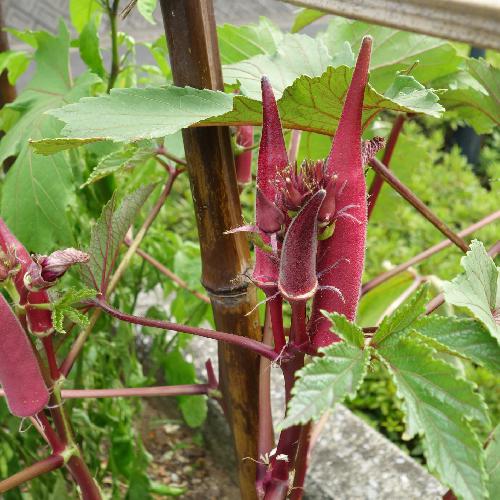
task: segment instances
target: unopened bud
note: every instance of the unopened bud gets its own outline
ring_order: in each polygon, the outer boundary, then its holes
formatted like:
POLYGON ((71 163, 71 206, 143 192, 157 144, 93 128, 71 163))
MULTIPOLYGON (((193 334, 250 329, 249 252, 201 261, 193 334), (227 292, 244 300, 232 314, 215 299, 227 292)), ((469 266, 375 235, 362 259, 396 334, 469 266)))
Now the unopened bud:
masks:
POLYGON ((56 280, 64 275, 67 270, 74 264, 89 262, 90 256, 86 253, 73 248, 69 248, 64 250, 59 250, 47 256, 44 255, 40 256, 35 255, 24 277, 25 286, 31 291, 35 291, 45 289, 54 285, 56 280))

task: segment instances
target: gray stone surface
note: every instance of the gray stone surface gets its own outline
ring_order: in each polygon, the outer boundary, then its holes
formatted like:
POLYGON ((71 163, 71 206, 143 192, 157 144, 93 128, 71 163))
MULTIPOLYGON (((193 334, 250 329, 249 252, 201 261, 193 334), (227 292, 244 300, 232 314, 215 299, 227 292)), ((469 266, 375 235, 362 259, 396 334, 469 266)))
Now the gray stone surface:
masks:
MULTIPOLYGON (((342 405, 338 405, 326 422, 314 449, 310 472, 306 481, 307 500, 438 500, 447 490, 422 467, 379 433, 374 430, 342 405)), ((217 460, 234 461, 230 448, 223 444, 229 437, 227 426, 217 405, 213 404, 210 409, 206 433, 208 443, 217 455, 217 460)), ((200 374, 204 374, 204 363, 209 357, 217 368, 217 348, 215 343, 209 339, 196 338, 189 346, 200 374)), ((284 393, 279 368, 272 368, 272 387, 273 417, 276 423, 283 417, 284 401, 284 393)))

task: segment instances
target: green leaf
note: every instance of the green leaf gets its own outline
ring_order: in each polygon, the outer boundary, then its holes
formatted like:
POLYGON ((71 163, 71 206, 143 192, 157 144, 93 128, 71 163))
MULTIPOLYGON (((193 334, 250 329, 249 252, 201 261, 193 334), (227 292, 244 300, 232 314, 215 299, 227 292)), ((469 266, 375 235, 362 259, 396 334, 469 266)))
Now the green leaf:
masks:
POLYGON ((455 47, 447 41, 426 36, 347 19, 336 16, 330 23, 322 39, 332 55, 346 40, 350 43, 355 53, 359 50, 362 38, 366 35, 371 35, 373 39, 373 46, 370 67, 370 81, 377 88, 387 88, 391 83, 396 73, 407 71, 413 67, 411 74, 419 82, 427 84, 438 78, 456 71, 462 60, 457 54, 455 47))
POLYGON ((473 240, 467 253, 461 260, 461 264, 466 273, 457 277, 451 282, 447 282, 443 284, 445 298, 447 302, 453 305, 466 308, 480 321, 486 326, 493 337, 500 343, 500 326, 498 320, 500 312, 500 303, 499 270, 492 259, 487 253, 482 243, 477 240, 473 240))
POLYGON ((31 61, 30 56, 26 52, 20 51, 6 51, 1 53, 0 54, 0 74, 7 70, 8 80, 11 85, 15 85, 18 79, 27 69, 31 61))
POLYGON ((103 157, 90 175, 86 182, 81 186, 82 188, 95 182, 107 176, 120 171, 126 168, 132 168, 143 163, 156 155, 151 141, 147 141, 146 144, 134 143, 126 146, 103 157))
POLYGON ((222 64, 233 64, 260 54, 264 54, 271 55, 275 53, 283 38, 283 33, 267 18, 261 17, 258 24, 254 24, 238 26, 227 24, 217 27, 218 41, 222 64))
POLYGON ((104 78, 106 72, 104 65, 100 48, 100 41, 97 26, 92 18, 90 19, 81 32, 79 39, 79 49, 82 60, 86 63, 90 70, 98 75, 99 77, 104 78))
POLYGON ((490 441, 486 449, 486 470, 489 476, 488 485, 489 498, 493 500, 500 490, 500 425, 497 425, 493 433, 490 441))
POLYGON ((261 75, 266 75, 272 83, 274 91, 277 97, 301 75, 320 76, 332 62, 328 51, 322 42, 306 35, 298 34, 293 35, 287 34, 279 45, 276 53, 269 55, 258 55, 251 58, 231 65, 227 65, 223 67, 224 82, 228 84, 240 84, 239 90, 243 95, 259 100, 261 99, 261 75))
POLYGON ((325 12, 313 9, 304 8, 300 9, 295 18, 291 30, 292 34, 301 31, 305 27, 311 24, 318 19, 327 15, 325 12))
POLYGON ((65 155, 58 155, 51 158, 45 158, 33 153, 28 144, 30 138, 52 137, 59 134, 61 126, 55 119, 43 113, 47 110, 77 100, 88 93, 91 85, 96 82, 96 77, 86 72, 73 83, 69 71, 69 34, 65 26, 61 23, 58 37, 45 33, 32 33, 38 47, 35 53, 36 71, 30 83, 14 102, 5 108, 19 113, 19 118, 0 142, 0 162, 11 156, 18 156, 7 175, 3 186, 1 212, 8 225, 31 251, 44 253, 55 244, 66 245, 71 244, 72 232, 67 219, 66 212, 73 189, 72 173, 65 155), (43 230, 33 231, 34 226, 43 230))
POLYGON ((298 372, 298 378, 292 390, 292 395, 286 416, 280 427, 283 428, 317 419, 324 413, 332 408, 337 403, 342 402, 345 397, 354 397, 365 375, 370 358, 370 349, 361 349, 346 342, 339 342, 320 350, 324 357, 316 357, 298 372))
POLYGON ((211 116, 219 115, 232 109, 232 97, 221 92, 183 87, 168 86, 163 88, 129 89, 113 89, 110 95, 94 98, 86 98, 77 103, 49 112, 66 123, 62 133, 70 138, 87 139, 106 139, 118 141, 134 141, 161 137, 172 134, 185 127, 211 116))
POLYGON ((395 342, 389 343, 377 350, 389 370, 397 388, 398 394, 402 399, 406 418, 407 438, 412 438, 417 433, 423 436, 424 451, 429 469, 438 473, 442 482, 450 487, 459 498, 474 500, 485 497, 485 479, 484 458, 480 442, 467 421, 474 420, 488 423, 488 417, 485 405, 472 384, 461 378, 459 373, 453 366, 433 357, 434 350, 406 336, 395 342))
POLYGON ((383 283, 377 286, 362 296, 358 308, 356 319, 357 324, 362 327, 367 327, 375 325, 379 323, 387 309, 411 286, 415 279, 415 275, 407 270, 395 276, 383 283))
POLYGON ((469 72, 461 71, 448 76, 435 82, 436 86, 449 88, 442 96, 442 102, 451 116, 465 120, 479 133, 487 133, 500 123, 500 70, 489 64, 484 59, 468 59, 466 66, 469 72))
POLYGON ((425 305, 427 301, 427 286, 423 287, 389 316, 384 318, 372 339, 372 345, 380 345, 388 338, 398 333, 402 333, 408 330, 414 323, 425 311, 425 305))
POLYGON ((70 15, 71 21, 76 30, 80 33, 91 19, 95 19, 99 25, 98 21, 102 12, 102 8, 98 0, 70 0, 70 15))
POLYGON ((500 348, 496 340, 492 338, 486 328, 480 322, 466 318, 444 317, 434 315, 419 319, 413 326, 416 331, 427 337, 435 340, 459 354, 468 358, 474 362, 487 368, 495 373, 500 371, 500 348))
POLYGON ((156 8, 157 4, 157 0, 138 0, 137 5, 138 10, 142 17, 150 23, 154 25, 156 23, 154 19, 153 14, 156 8))
POLYGON ((353 347, 363 348, 364 344, 364 337, 362 329, 352 322, 351 322, 343 315, 336 313, 330 313, 327 311, 321 310, 322 314, 330 320, 332 324, 331 329, 335 331, 336 334, 353 347))
POLYGON ((142 187, 124 198, 121 204, 117 209, 117 200, 116 192, 103 209, 100 217, 91 231, 91 238, 88 252, 90 256, 89 264, 82 264, 82 273, 85 280, 91 287, 104 293, 114 267, 120 246, 129 228, 138 214, 142 206, 154 188, 154 183, 142 187))
POLYGON ((62 296, 52 303, 53 307, 52 312, 52 319, 54 326, 54 328, 57 332, 65 334, 64 323, 65 317, 73 322, 82 326, 86 326, 90 323, 88 317, 80 311, 71 305, 90 299, 95 298, 96 294, 96 290, 90 289, 79 289, 71 288, 65 292, 62 296))

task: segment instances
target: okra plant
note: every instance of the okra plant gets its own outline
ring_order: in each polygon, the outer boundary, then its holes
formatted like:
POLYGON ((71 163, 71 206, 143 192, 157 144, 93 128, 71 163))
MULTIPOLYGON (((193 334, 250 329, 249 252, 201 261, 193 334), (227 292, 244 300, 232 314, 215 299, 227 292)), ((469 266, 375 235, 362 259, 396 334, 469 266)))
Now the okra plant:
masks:
MULTIPOLYGON (((57 490, 48 483, 32 487, 32 497, 49 498, 60 490, 87 499, 120 498, 127 482, 127 498, 151 498, 152 493, 183 494, 183 489, 163 489, 146 475, 148 457, 132 426, 137 410, 124 397, 176 396, 187 424, 197 427, 204 421, 206 398, 214 398, 229 417, 231 403, 224 398, 210 360, 206 361, 206 381, 200 384, 182 353, 191 335, 235 346, 258 355, 262 369, 256 372, 259 407, 244 409, 259 416, 253 456, 237 458, 255 463, 255 482, 241 485, 243 498, 302 499, 311 454, 322 422, 338 403, 351 404, 372 373, 385 372, 396 390, 396 403, 405 415, 405 437, 420 440, 428 469, 449 489, 446 498, 495 498, 500 447, 497 419, 469 374, 479 366, 498 377, 500 346, 500 274, 494 260, 500 248, 492 224, 500 218, 492 183, 488 194, 471 173, 468 189, 476 189, 485 200, 471 221, 472 208, 453 219, 449 210, 464 210, 432 193, 434 182, 410 188, 405 182, 416 163, 422 171, 449 160, 454 153, 424 156, 423 146, 445 121, 453 126, 465 119, 480 133, 492 133, 500 120, 498 68, 483 59, 469 59, 452 43, 338 18, 314 38, 301 34, 285 34, 264 18, 256 25, 218 27, 225 91, 174 86, 165 37, 146 45, 157 65, 138 65, 135 59, 136 41, 118 29, 120 7, 127 16, 135 5, 151 23, 153 2, 139 1, 120 6, 119 0, 70 1, 72 22, 79 36, 73 41, 63 21, 57 33, 10 31, 35 50, 1 53, 0 64, 13 84, 32 58, 36 65, 34 76, 16 100, 1 110, 0 160, 4 163, 0 228, 0 391, 19 433, 0 430, 11 459, 0 463, 0 492, 10 498, 31 479, 55 477, 59 470, 57 490), (246 289, 259 289, 262 336, 259 340, 216 328, 208 306, 217 294, 199 285, 200 258, 186 181, 193 174, 189 164, 190 142, 181 143, 181 129, 214 126, 230 127, 235 170, 226 173, 239 191, 246 219, 213 238, 247 238, 253 253, 253 268, 240 270, 246 289), (404 237, 409 241, 420 226, 447 238, 404 262, 383 271, 382 261, 408 249, 408 242, 392 240, 390 219, 411 217, 404 237), (273 424, 269 392, 270 367, 281 372, 286 404, 284 419, 273 424), (152 337, 149 363, 175 384, 156 386, 137 359, 137 344, 152 337), (98 40, 101 16, 109 17, 112 65, 106 70, 98 40), (452 273, 426 262, 452 244, 460 250, 462 271, 456 278, 458 258, 447 257, 452 273), (145 315, 137 313, 141 293, 160 288, 169 307, 150 307, 145 315), (73 80, 68 68, 70 43, 78 49, 89 70, 73 80), (11 443, 34 446, 25 469, 12 471, 15 451, 11 443), (22 435, 27 420, 46 443, 22 435), (463 238, 480 229, 489 249, 476 238, 469 244, 463 238), (101 466, 102 448, 110 448, 109 465, 101 466), (99 482, 113 474, 111 492, 99 482), (99 397, 97 413, 87 401, 99 397)), ((301 11, 294 30, 319 17, 317 12, 301 11)), ((226 207, 239 215, 240 206, 226 207)))

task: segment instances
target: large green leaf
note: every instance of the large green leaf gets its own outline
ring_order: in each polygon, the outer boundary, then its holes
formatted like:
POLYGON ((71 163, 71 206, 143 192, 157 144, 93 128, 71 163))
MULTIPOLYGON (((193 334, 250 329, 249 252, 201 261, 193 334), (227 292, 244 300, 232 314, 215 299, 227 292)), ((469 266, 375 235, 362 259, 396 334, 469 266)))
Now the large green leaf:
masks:
POLYGON ((500 489, 500 425, 497 425, 489 443, 486 449, 486 469, 489 477, 488 484, 488 488, 489 496, 491 500, 495 499, 500 489))
POLYGON ((361 328, 348 320, 345 316, 337 313, 330 313, 323 310, 322 313, 331 321, 332 327, 336 334, 353 347, 363 348, 364 344, 364 335, 361 328))
POLYGON ((27 69, 30 63, 31 59, 27 53, 22 51, 6 51, 1 53, 0 54, 0 74, 7 70, 8 81, 11 85, 15 85, 17 80, 27 69))
POLYGON ((500 348, 495 339, 493 339, 485 327, 477 321, 466 318, 445 317, 434 315, 419 319, 413 326, 415 330, 427 337, 435 340, 457 353, 470 359, 476 363, 484 366, 494 372, 500 372, 500 348))
POLYGON ((316 419, 346 397, 354 397, 366 373, 370 357, 370 348, 363 349, 346 341, 343 341, 322 349, 323 357, 316 357, 298 372, 298 378, 292 390, 293 397, 290 401, 285 419, 281 424, 281 428, 289 427, 295 424, 304 423, 316 419))
POLYGON ((470 419, 488 423, 488 418, 485 406, 479 395, 474 390, 473 385, 464 380, 453 366, 433 357, 434 350, 410 337, 403 337, 386 343, 377 351, 388 368, 397 387, 398 395, 402 398, 406 419, 406 433, 408 438, 412 438, 417 433, 423 436, 424 449, 429 469, 438 473, 442 482, 449 486, 460 499, 475 500, 485 497, 486 478, 482 446, 469 424, 470 419))
POLYGON ((442 97, 442 101, 447 110, 451 115, 465 120, 471 124, 478 133, 487 133, 500 123, 500 70, 492 66, 482 59, 469 59, 466 64, 468 72, 460 71, 434 82, 436 86, 448 88, 442 97))
POLYGON ((100 48, 100 42, 98 30, 98 27, 92 18, 85 26, 82 31, 79 38, 79 49, 82 60, 86 63, 90 70, 92 71, 102 78, 104 77, 106 73, 100 48))
POLYGON ((254 24, 238 26, 227 24, 217 27, 218 41, 222 64, 233 64, 260 54, 266 54, 271 55, 275 53, 283 38, 283 33, 267 18, 261 17, 258 24, 254 24))
POLYGON ((467 254, 461 260, 461 264, 465 271, 465 274, 460 275, 451 282, 444 283, 443 287, 446 301, 453 305, 466 308, 480 321, 486 326, 491 334, 500 342, 500 326, 498 319, 500 312, 500 288, 498 284, 500 277, 499 269, 488 255, 482 243, 474 239, 467 254))
POLYGON ((18 112, 19 118, 0 142, 0 162, 11 156, 18 156, 6 177, 2 192, 1 212, 9 226, 30 250, 45 254, 55 244, 70 244, 72 237, 66 214, 73 188, 71 170, 66 155, 58 155, 50 159, 34 154, 28 144, 30 138, 54 137, 60 134, 61 125, 53 118, 45 114, 45 111, 76 100, 88 94, 90 86, 97 81, 97 77, 89 73, 85 73, 74 82, 69 72, 69 34, 64 24, 60 24, 58 37, 44 32, 32 34, 38 46, 34 56, 36 71, 31 81, 15 102, 6 107, 18 112), (33 227, 37 227, 38 231, 33 231, 33 227))
POLYGON ((157 5, 157 0, 137 0, 137 8, 142 17, 152 24, 156 24, 153 15, 157 5))
POLYGON ((437 78, 456 71, 462 59, 457 54, 453 45, 447 41, 412 33, 337 17, 330 23, 326 32, 322 37, 331 54, 338 50, 346 40, 350 43, 355 54, 359 49, 363 36, 370 34, 373 38, 373 48, 370 68, 371 74, 370 79, 376 88, 387 88, 391 83, 396 73, 406 71, 413 67, 411 73, 419 82, 426 84, 437 78))
POLYGON ((425 306, 427 299, 427 287, 424 286, 392 314, 384 318, 379 327, 372 340, 372 345, 380 345, 387 339, 395 334, 400 334, 406 332, 425 311, 425 306))
POLYGON ((69 6, 71 22, 77 31, 80 33, 91 19, 98 20, 102 11, 101 3, 97 0, 70 0, 70 4, 69 6))
POLYGON ((100 217, 92 229, 89 249, 90 259, 88 263, 82 265, 82 273, 85 280, 90 287, 105 293, 112 272, 117 258, 120 246, 129 228, 155 186, 151 184, 142 187, 124 198, 120 206, 118 208, 116 193, 104 207, 100 217))

